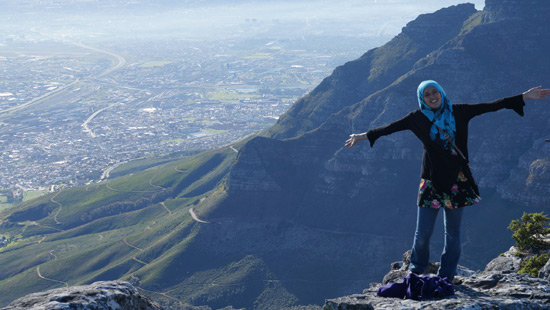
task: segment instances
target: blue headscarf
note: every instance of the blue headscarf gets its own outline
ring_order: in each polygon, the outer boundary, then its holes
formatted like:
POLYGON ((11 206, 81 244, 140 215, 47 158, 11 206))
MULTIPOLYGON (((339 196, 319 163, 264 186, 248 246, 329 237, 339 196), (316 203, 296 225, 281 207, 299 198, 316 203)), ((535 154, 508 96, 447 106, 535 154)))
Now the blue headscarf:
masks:
POLYGON ((431 80, 427 80, 420 83, 417 90, 419 106, 422 113, 429 119, 432 124, 430 131, 430 137, 432 140, 442 144, 446 148, 451 148, 451 144, 444 136, 440 134, 437 128, 438 127, 448 136, 449 136, 454 144, 455 138, 456 126, 451 102, 448 98, 442 87, 435 81, 431 80), (427 105, 424 100, 424 93, 425 87, 434 86, 441 94, 441 104, 438 109, 434 110, 427 105))

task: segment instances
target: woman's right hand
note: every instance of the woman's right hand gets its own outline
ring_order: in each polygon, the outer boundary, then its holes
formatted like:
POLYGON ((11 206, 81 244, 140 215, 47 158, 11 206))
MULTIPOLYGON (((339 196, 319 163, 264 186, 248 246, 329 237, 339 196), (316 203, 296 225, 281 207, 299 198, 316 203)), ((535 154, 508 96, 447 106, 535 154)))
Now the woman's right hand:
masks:
POLYGON ((351 134, 349 139, 347 140, 346 141, 345 145, 347 148, 351 148, 352 147, 359 141, 367 139, 367 137, 366 133, 362 133, 364 134, 351 134))

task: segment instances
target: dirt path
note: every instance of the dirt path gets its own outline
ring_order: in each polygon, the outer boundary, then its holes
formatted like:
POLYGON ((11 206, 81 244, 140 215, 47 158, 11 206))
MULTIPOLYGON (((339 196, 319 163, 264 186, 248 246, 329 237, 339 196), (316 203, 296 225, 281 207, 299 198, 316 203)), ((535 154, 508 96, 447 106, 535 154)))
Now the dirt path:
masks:
POLYGON ((148 290, 138 286, 135 287, 138 288, 138 289, 146 292, 153 293, 160 295, 164 297, 175 301, 179 303, 181 307, 185 305, 178 299, 167 294, 167 293, 152 291, 153 290, 148 290))
POLYGON ((54 215, 54 220, 56 224, 60 224, 62 223, 58 221, 57 217, 60 212, 62 209, 62 204, 54 200, 62 191, 58 191, 50 200, 51 202, 57 204, 59 206, 57 210, 54 215))
MULTIPOLYGON (((125 236, 122 240, 126 245, 141 252, 144 250, 131 244, 127 242, 127 238, 125 236)), ((139 260, 136 255, 132 256, 132 258, 133 260, 144 265, 148 265, 149 264, 141 260, 139 260)))
POLYGON ((164 207, 169 214, 170 215, 172 215, 172 211, 166 206, 164 202, 159 203, 164 207))
POLYGON ((126 237, 125 237, 122 239, 124 243, 128 246, 133 248, 139 251, 143 251, 144 250, 128 243, 126 237))
POLYGON ((48 278, 43 276, 40 271, 40 266, 37 266, 36 271, 39 278, 49 281, 63 284, 66 286, 64 287, 69 287, 69 284, 66 282, 53 279, 48 278))
POLYGON ((210 222, 204 221, 202 220, 198 218, 198 217, 195 213, 192 207, 191 209, 190 207, 189 212, 191 215, 194 221, 195 220, 196 222, 208 224, 210 222))

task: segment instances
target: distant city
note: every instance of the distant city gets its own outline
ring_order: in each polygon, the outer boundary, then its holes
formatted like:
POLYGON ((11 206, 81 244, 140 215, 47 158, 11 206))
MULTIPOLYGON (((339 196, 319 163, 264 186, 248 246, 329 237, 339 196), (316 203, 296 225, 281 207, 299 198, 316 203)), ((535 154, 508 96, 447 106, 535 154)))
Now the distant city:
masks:
POLYGON ((134 159, 169 153, 188 153, 229 144, 268 127, 299 98, 307 93, 338 65, 359 56, 368 46, 346 44, 346 48, 328 50, 322 48, 320 39, 308 41, 252 39, 216 41, 154 41, 113 44, 100 48, 69 41, 57 42, 37 31, 27 36, 12 35, 2 41, 0 47, 0 69, 4 77, 0 83, 0 141, 3 145, 0 164, 0 188, 15 189, 18 194, 31 190, 51 190, 98 181, 108 176, 111 167, 134 159))
MULTIPOLYGON (((169 154, 181 156, 233 143, 269 127, 297 100, 309 92, 338 66, 357 58, 370 49, 382 44, 395 35, 404 24, 422 12, 432 11, 443 3, 433 0, 412 6, 387 1, 336 3, 302 1, 278 3, 243 3, 230 4, 214 1, 106 1, 8 0, 0 11, 0 73, 0 142, 2 146, 0 166, 0 203, 19 201, 24 192, 49 191, 100 181, 108 177, 115 167, 131 160, 169 154)), ((445 5, 461 2, 446 0, 445 5)))

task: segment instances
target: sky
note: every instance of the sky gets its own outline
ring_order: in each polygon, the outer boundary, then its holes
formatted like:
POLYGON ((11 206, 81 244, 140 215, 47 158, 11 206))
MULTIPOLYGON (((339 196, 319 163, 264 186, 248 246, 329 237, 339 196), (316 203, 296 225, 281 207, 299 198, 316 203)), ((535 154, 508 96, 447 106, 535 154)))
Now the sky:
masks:
MULTIPOLYGON (((157 2, 152 0, 17 0, 4 0, 0 4, 0 24, 6 31, 18 27, 29 29, 35 27, 55 32, 63 31, 65 36, 81 36, 91 38, 102 38, 162 36, 203 39, 227 38, 232 36, 265 34, 286 35, 285 31, 296 32, 302 34, 315 34, 364 37, 381 36, 389 38, 399 33, 401 28, 420 14, 433 12, 441 8, 466 2, 458 0, 351 0, 338 1, 322 0, 277 0, 273 1, 243 0, 161 0, 157 2)), ((483 9, 484 0, 468 1, 475 4, 477 9, 483 9)))

